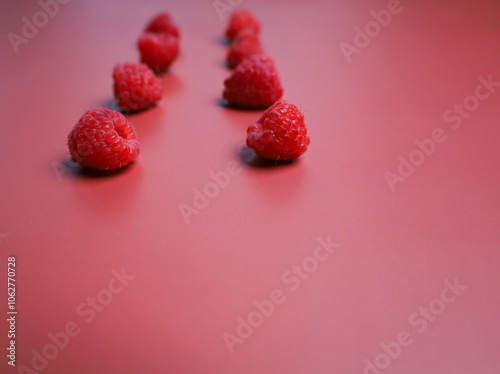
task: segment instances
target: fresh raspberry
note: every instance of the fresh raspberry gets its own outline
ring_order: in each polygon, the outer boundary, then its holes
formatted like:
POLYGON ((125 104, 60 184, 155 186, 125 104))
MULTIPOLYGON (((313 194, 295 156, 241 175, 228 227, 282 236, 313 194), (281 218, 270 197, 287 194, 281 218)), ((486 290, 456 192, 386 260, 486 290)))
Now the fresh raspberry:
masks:
POLYGON ((275 103, 263 113, 260 119, 255 123, 249 126, 247 133, 247 144, 255 153, 264 158, 275 160, 292 160, 296 159, 306 151, 310 141, 304 121, 304 116, 295 105, 289 104, 282 100, 275 103))
POLYGON ((114 92, 117 103, 120 108, 127 111, 135 111, 144 109, 152 105, 156 102, 161 99, 163 91, 159 81, 151 70, 146 65, 138 63, 127 63, 117 65, 114 69, 113 73, 114 85, 114 92))
POLYGON ((253 16, 253 14, 246 10, 235 10, 231 15, 228 26, 226 30, 226 35, 229 39, 233 39, 236 35, 245 29, 250 29, 256 34, 258 34, 260 30, 260 24, 258 20, 253 16))
POLYGON ((170 34, 178 38, 180 35, 179 30, 175 23, 174 23, 170 14, 166 12, 158 13, 154 18, 152 18, 145 30, 146 32, 159 33, 165 33, 170 34))
POLYGON ((176 59, 179 52, 179 43, 178 38, 172 35, 164 33, 157 34, 149 32, 144 32, 138 41, 138 45, 141 55, 141 61, 147 65, 156 73, 163 73, 168 70, 172 62, 176 59))
POLYGON ((88 111, 81 117, 68 136, 68 147, 73 161, 80 165, 100 170, 114 170, 125 166, 132 162, 139 154, 140 148, 134 128, 121 113, 104 108, 96 108, 88 111))
POLYGON ((281 98, 283 92, 275 66, 272 58, 262 55, 255 55, 247 58, 238 65, 231 76, 224 81, 225 89, 223 93, 223 98, 227 100, 228 104, 240 107, 249 108, 268 107, 281 98))
POLYGON ((233 43, 230 47, 227 57, 227 64, 229 68, 233 69, 241 62, 245 59, 253 55, 257 54, 261 54, 263 51, 258 35, 249 29, 245 29, 235 37, 233 43))

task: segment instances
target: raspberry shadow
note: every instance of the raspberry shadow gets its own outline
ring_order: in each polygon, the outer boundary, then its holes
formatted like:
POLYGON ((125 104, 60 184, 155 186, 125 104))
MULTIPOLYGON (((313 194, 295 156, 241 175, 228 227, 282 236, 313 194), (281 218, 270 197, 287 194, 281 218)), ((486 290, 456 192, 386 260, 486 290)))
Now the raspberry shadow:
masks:
POLYGON ((159 106, 158 103, 154 103, 144 108, 137 110, 125 110, 119 107, 117 103, 115 98, 111 98, 102 102, 101 102, 99 106, 101 106, 107 109, 119 112, 125 116, 137 114, 144 112, 146 112, 154 108, 159 106))
POLYGON ((238 150, 238 155, 241 161, 246 165, 255 168, 259 168, 263 169, 285 167, 297 163, 298 160, 269 160, 261 157, 256 154, 252 149, 245 145, 238 150))
POLYGON ((227 100, 222 98, 217 98, 216 103, 219 106, 225 109, 242 112, 240 111, 247 112, 262 112, 270 106, 250 107, 238 106, 229 104, 227 100))
POLYGON ((61 164, 64 170, 64 174, 70 175, 74 177, 93 178, 104 178, 109 177, 128 172, 135 163, 133 162, 126 166, 121 168, 110 171, 93 169, 87 167, 81 166, 72 161, 70 157, 67 157, 61 164))

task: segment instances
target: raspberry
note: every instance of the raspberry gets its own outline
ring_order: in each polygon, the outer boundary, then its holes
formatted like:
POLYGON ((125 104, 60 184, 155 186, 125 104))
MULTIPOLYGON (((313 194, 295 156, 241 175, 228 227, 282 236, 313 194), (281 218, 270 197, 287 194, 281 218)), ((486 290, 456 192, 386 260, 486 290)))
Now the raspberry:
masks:
POLYGON ((304 116, 295 105, 289 104, 282 100, 275 103, 265 111, 257 122, 249 126, 247 133, 247 144, 255 153, 264 158, 275 160, 292 160, 296 159, 306 151, 310 141, 304 121, 304 116))
POLYGON ((73 161, 80 165, 100 170, 114 170, 125 166, 132 162, 139 154, 140 148, 134 128, 121 113, 104 108, 88 110, 79 120, 68 136, 68 147, 73 161))
POLYGON ((257 35, 252 31, 248 29, 245 29, 235 37, 233 44, 230 46, 227 58, 227 63, 229 68, 233 69, 241 62, 245 59, 253 55, 257 54, 261 54, 263 51, 260 41, 257 35))
POLYGON ((147 65, 156 73, 163 73, 167 71, 173 61, 176 59, 179 52, 179 43, 178 38, 170 34, 163 33, 157 34, 149 32, 144 32, 138 41, 138 45, 141 55, 141 61, 147 65))
POLYGON ((159 33, 165 33, 170 34, 178 38, 180 35, 178 27, 174 23, 170 14, 166 12, 158 13, 154 18, 152 18, 145 30, 146 32, 159 33))
POLYGON ((126 63, 117 65, 114 69, 113 73, 114 85, 114 92, 117 103, 121 109, 129 111, 135 111, 147 108, 162 98, 162 88, 159 81, 151 70, 145 65, 137 63, 126 63))
POLYGON ((233 39, 237 34, 246 29, 250 29, 256 34, 258 34, 260 30, 260 23, 249 11, 245 10, 235 10, 231 15, 228 26, 226 30, 226 35, 229 39, 233 39))
POLYGON ((247 108, 268 107, 281 98, 283 92, 275 66, 272 58, 262 55, 255 55, 247 58, 238 65, 232 75, 224 81, 225 87, 223 97, 230 105, 247 108))

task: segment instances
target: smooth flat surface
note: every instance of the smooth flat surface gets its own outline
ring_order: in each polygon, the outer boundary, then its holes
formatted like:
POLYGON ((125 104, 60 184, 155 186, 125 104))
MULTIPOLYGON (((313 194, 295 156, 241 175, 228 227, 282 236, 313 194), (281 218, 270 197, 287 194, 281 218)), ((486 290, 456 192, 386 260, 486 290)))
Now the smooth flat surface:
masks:
MULTIPOLYGON (((402 11, 348 62, 339 45, 344 42, 354 45, 355 27, 363 28, 374 18, 369 12, 387 9, 387 1, 244 1, 238 6, 252 10, 262 23, 262 42, 268 54, 275 58, 287 99, 304 111, 312 146, 297 164, 262 168, 247 160, 248 152, 242 148, 247 128, 262 113, 230 110, 219 105, 224 79, 230 74, 223 64, 227 47, 220 42, 224 27, 211 1, 194 2, 70 1, 15 53, 6 35, 10 32, 21 34, 22 17, 32 17, 41 7, 34 1, 5 1, 0 4, 1 55, 0 104, 1 125, 0 312, 0 347, 7 348, 7 256, 17 257, 17 364, 33 369, 32 359, 37 351, 52 355, 50 334, 57 334, 73 321, 79 330, 38 373, 239 373, 315 373, 496 374, 500 372, 499 220, 500 216, 499 87, 483 87, 478 92, 483 99, 471 99, 482 77, 500 82, 500 8, 496 1, 401 1, 402 11), (162 9, 169 10, 180 27, 182 54, 162 83, 166 93, 157 107, 128 117, 137 130, 142 149, 138 161, 118 175, 103 177, 87 176, 67 162, 66 135, 86 109, 112 104, 111 71, 116 62, 137 61, 136 39, 149 18, 162 9), (429 138, 436 128, 443 129, 442 140, 417 168, 391 190, 384 173, 398 173, 400 154, 406 161, 417 146, 415 141, 429 138), (193 206, 194 189, 213 188, 211 173, 220 173, 229 165, 237 172, 187 224, 178 205, 193 206), (268 300, 275 289, 283 292, 270 316, 260 320, 254 301, 268 300), (255 317, 253 334, 241 326, 232 354, 223 338, 225 332, 237 336, 238 323, 255 317), (470 109, 460 122, 442 119, 448 110, 465 101, 470 109), (330 253, 317 248, 319 237, 341 245, 330 253), (467 287, 443 292, 447 281, 467 287), (301 276, 292 273, 294 265, 308 268, 301 276), (123 268, 130 280, 113 281, 123 268), (384 353, 383 343, 393 348, 392 357, 384 353), (392 344, 400 338, 406 345, 399 350, 392 344), (97 297, 95 308, 86 303, 97 297), (307 259, 315 254, 324 261, 307 259)), ((7 358, 2 353, 0 373, 27 372, 7 366, 7 358)))

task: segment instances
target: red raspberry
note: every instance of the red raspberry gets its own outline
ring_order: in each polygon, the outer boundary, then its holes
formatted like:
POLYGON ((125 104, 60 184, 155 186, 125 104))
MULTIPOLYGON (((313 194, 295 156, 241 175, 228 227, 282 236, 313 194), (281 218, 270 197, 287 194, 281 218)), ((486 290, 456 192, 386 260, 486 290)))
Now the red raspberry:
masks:
POLYGON ((255 55, 247 58, 238 65, 232 75, 224 81, 225 87, 223 97, 230 105, 247 108, 268 107, 281 98, 283 92, 275 66, 272 58, 262 55, 255 55))
POLYGON ((230 46, 227 58, 227 63, 229 68, 233 69, 241 62, 245 59, 253 55, 257 54, 261 54, 263 51, 260 41, 258 37, 253 31, 249 29, 245 29, 235 37, 233 44, 230 46))
POLYGON ((140 148, 134 128, 121 113, 104 108, 88 110, 79 120, 68 136, 68 147, 73 161, 80 165, 100 170, 114 170, 125 166, 132 162, 139 154, 140 148))
POLYGON ((167 71, 173 61, 176 59, 179 52, 179 43, 178 38, 172 35, 164 33, 157 34, 149 32, 144 32, 138 41, 138 45, 141 55, 141 61, 147 65, 156 73, 162 73, 167 71))
POLYGON ((161 99, 163 91, 159 81, 151 70, 145 65, 138 63, 126 63, 117 65, 114 69, 113 73, 114 85, 114 92, 117 103, 121 109, 129 111, 135 111, 147 108, 156 102, 161 99))
POLYGON ((260 119, 255 123, 249 126, 247 133, 247 145, 263 158, 275 160, 292 160, 296 159, 306 151, 310 141, 304 121, 304 116, 295 105, 289 104, 282 100, 275 103, 263 113, 260 119))
POLYGON ((174 23, 170 14, 166 12, 158 13, 154 18, 152 18, 145 30, 146 32, 159 33, 165 33, 170 34, 176 37, 180 36, 178 27, 174 23))
POLYGON ((258 34, 260 30, 260 23, 249 11, 245 10, 235 10, 231 15, 228 26, 226 30, 226 35, 229 39, 233 39, 236 35, 245 29, 250 29, 256 34, 258 34))

